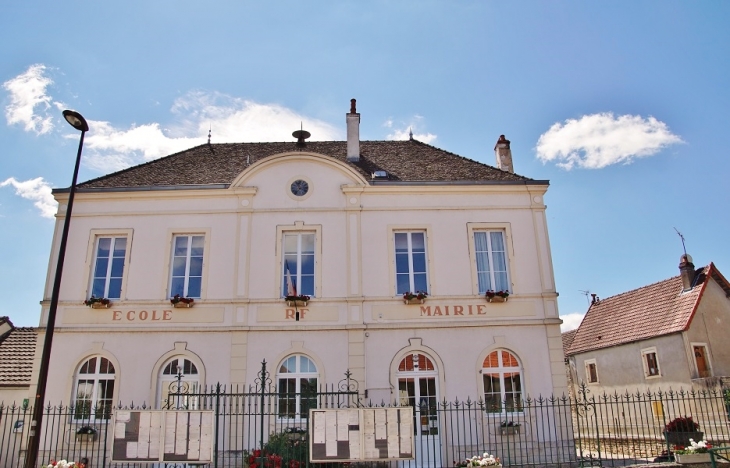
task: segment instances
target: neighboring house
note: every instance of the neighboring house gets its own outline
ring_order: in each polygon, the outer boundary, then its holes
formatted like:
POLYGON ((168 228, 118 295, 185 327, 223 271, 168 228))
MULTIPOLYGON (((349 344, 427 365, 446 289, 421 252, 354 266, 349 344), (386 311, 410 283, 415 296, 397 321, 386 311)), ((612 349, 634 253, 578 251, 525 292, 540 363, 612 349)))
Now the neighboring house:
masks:
POLYGON ((32 398, 31 383, 36 384, 30 379, 33 375, 34 361, 37 338, 36 328, 26 327, 16 328, 8 317, 0 317, 0 404, 7 406, 23 404, 24 400, 32 398))
POLYGON ((681 256, 679 267, 680 275, 605 299, 595 297, 577 331, 563 333, 566 354, 574 386, 585 383, 594 395, 635 390, 647 391, 710 388, 730 376, 730 341, 727 336, 730 323, 730 284, 713 263, 695 270, 690 255, 681 256))
MULTIPOLYGON (((502 136, 495 147, 497 168, 415 141, 359 141, 360 116, 353 105, 346 117, 347 141, 307 142, 308 132, 296 131, 300 141, 272 143, 209 143, 80 184, 75 201, 53 345, 47 400, 72 402, 77 408, 133 402, 160 408, 177 373, 192 388, 221 384, 254 385, 264 359, 279 392, 291 394, 280 401, 279 417, 296 421, 306 414, 306 400, 293 396, 323 383, 337 383, 348 369, 367 401, 426 404, 466 398, 487 400, 489 420, 498 426, 505 413, 517 412, 521 397, 564 393, 566 388, 557 301, 544 203, 548 182, 514 174, 510 142, 502 136), (423 303, 404 304, 403 293, 421 291, 429 294, 423 303), (306 305, 287 305, 285 297, 295 292, 312 296, 306 305), (110 299, 110 308, 89 308, 82 303, 92 296, 110 299), (195 299, 191 308, 173 308, 169 300, 176 295, 195 299), (510 292, 507 302, 486 301, 487 290, 510 292)), ((59 207, 40 326, 45 325, 69 189, 53 190, 59 207)), ((433 429, 416 424, 418 434, 433 429)))

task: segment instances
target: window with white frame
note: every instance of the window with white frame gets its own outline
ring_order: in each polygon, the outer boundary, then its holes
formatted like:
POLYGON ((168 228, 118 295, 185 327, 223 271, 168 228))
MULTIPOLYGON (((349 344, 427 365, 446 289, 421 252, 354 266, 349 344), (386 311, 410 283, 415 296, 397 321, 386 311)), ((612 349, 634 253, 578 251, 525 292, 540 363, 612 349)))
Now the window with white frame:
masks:
POLYGON ((408 292, 428 291, 427 253, 426 250, 426 231, 410 231, 408 232, 394 232, 395 252, 396 282, 396 293, 401 294, 408 292))
POLYGON ((114 395, 115 379, 115 368, 109 360, 100 356, 94 356, 83 362, 79 367, 75 377, 74 394, 73 398, 74 404, 73 414, 75 420, 110 419, 114 395))
POLYGON ((505 234, 503 230, 480 230, 473 233, 476 262, 476 268, 479 292, 481 295, 489 291, 510 291, 510 284, 507 266, 507 255, 505 239, 505 234))
POLYGON ((280 418, 295 419, 307 418, 309 409, 317 407, 318 372, 315 363, 305 355, 293 355, 288 357, 280 364, 277 372, 278 402, 278 414, 280 418))
POLYGON ((595 359, 585 360, 586 380, 589 383, 598 383, 597 364, 595 359))
POLYGON ((127 237, 97 237, 94 254, 94 269, 91 284, 91 295, 98 298, 121 299, 121 293, 127 244, 127 237))
POLYGON ((485 359, 482 368, 485 408, 488 413, 517 412, 522 412, 522 394, 523 390, 522 375, 522 369, 518 359, 514 354, 504 349, 492 351, 485 359))
POLYGON ((315 232, 285 232, 282 237, 283 256, 282 267, 282 286, 281 291, 282 297, 301 295, 315 296, 315 267, 316 257, 315 253, 316 237, 315 232))
POLYGON ((643 365, 645 376, 647 378, 660 376, 660 371, 657 354, 656 348, 650 348, 641 350, 643 365))
POLYGON ((198 405, 198 398, 190 395, 198 392, 200 381, 199 373, 196 365, 190 360, 182 356, 178 356, 171 359, 164 365, 163 365, 158 378, 158 393, 161 407, 169 409, 178 408, 197 409, 198 405))
POLYGON ((171 297, 178 295, 184 297, 201 298, 203 266, 203 259, 205 239, 204 235, 176 235, 173 239, 173 246, 171 276, 169 293, 171 297))

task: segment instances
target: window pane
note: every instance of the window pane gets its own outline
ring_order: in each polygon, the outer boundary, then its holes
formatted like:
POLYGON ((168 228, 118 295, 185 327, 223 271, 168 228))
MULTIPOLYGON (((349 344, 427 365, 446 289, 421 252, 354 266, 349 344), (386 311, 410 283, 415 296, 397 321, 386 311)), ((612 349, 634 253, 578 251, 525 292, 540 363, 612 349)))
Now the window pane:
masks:
POLYGON ((96 373, 96 358, 94 357, 86 361, 82 366, 79 371, 80 374, 91 374, 96 373))
POLYGON ((424 233, 413 232, 415 233, 411 233, 412 252, 425 252, 425 237, 424 233))
POLYGON ((185 276, 186 266, 187 262, 185 257, 175 257, 173 260, 173 267, 172 272, 173 276, 185 276))
POLYGON ((99 374, 113 374, 115 371, 113 364, 107 359, 105 358, 101 358, 99 374))
POLYGON ((302 253, 310 254, 314 255, 315 245, 315 234, 302 234, 302 243, 301 241, 302 249, 302 253))
POLYGON ((310 296, 314 296, 314 276, 313 275, 309 276, 301 276, 301 286, 298 291, 299 294, 309 295, 310 296))
POLYGON ((191 256, 203 256, 204 246, 204 236, 192 236, 191 256))
POLYGON ((108 266, 108 258, 99 257, 96 261, 95 270, 95 277, 100 278, 106 278, 108 266))
POLYGON ((202 278, 198 277, 194 277, 189 279, 188 289, 187 293, 187 297, 200 298, 201 294, 201 288, 202 278))
POLYGON ((110 279, 108 298, 113 299, 120 299, 121 295, 121 288, 122 282, 121 278, 110 279))
POLYGON ((121 278, 123 274, 124 260, 124 258, 115 258, 112 260, 111 277, 114 277, 121 278))
POLYGON ((413 271, 417 273, 422 273, 426 271, 426 259, 424 253, 413 253, 413 271))
POLYGON ((314 255, 302 255, 301 260, 302 261, 301 268, 301 274, 314 274, 314 267, 315 263, 314 259, 314 255))
POLYGON ((427 292, 428 290, 427 278, 425 273, 423 274, 415 274, 414 277, 414 286, 416 291, 422 291, 427 292))
POLYGON ((190 261, 190 265, 189 276, 202 276, 203 261, 202 257, 191 257, 190 261))
POLYGON ((279 369, 279 373, 291 373, 296 372, 296 357, 294 356, 290 356, 292 357, 287 358, 281 365, 279 369))
POLYGON ((103 297, 104 295, 104 291, 105 285, 106 283, 104 278, 100 278, 93 281, 92 290, 91 294, 96 297, 103 297))
POLYGON ((127 239, 125 238, 116 238, 114 244, 114 249, 113 256, 115 257, 119 257, 123 258, 125 256, 127 239))
POLYGON ((298 250, 298 236, 293 234, 284 234, 284 254, 296 254, 298 250))
POLYGON ((99 238, 98 245, 97 253, 97 257, 109 257, 109 254, 111 246, 111 238, 99 238))
POLYGON ((184 294, 184 278, 174 278, 172 279, 170 295, 172 296, 176 295, 180 295, 183 296, 184 294))
POLYGON ((187 252, 188 236, 179 236, 175 238, 174 256, 187 256, 187 252))
POLYGON ((397 294, 402 294, 410 290, 410 283, 408 274, 397 274, 397 294))
POLYGON ((408 254, 396 254, 396 273, 409 273, 409 269, 408 254))
POLYGON ((396 253, 408 253, 407 233, 395 233, 395 245, 396 253))
POLYGON ((301 359, 300 363, 301 367, 300 372, 305 373, 309 372, 312 373, 316 373, 317 371, 316 367, 312 361, 308 358, 305 356, 301 356, 300 359, 301 359))

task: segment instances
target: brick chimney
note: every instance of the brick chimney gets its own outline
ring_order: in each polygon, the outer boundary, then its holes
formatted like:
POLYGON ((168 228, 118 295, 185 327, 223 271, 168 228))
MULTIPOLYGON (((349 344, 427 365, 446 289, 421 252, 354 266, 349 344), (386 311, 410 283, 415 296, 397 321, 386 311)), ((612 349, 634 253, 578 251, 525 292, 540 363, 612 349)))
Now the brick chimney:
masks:
POLYGON ((500 135, 500 136, 494 148, 496 159, 496 167, 502 170, 507 172, 514 173, 512 158, 512 155, 510 147, 510 141, 505 138, 505 135, 500 135))
POLYGON ((680 276, 682 280, 683 290, 686 291, 691 289, 695 278, 695 267, 692 261, 692 257, 688 254, 684 253, 680 258, 679 268, 680 272, 680 276))
POLYGON ((360 157, 359 144, 359 131, 360 115, 356 110, 356 99, 351 99, 351 105, 350 112, 346 114, 347 136, 347 160, 353 162, 358 162, 360 157))

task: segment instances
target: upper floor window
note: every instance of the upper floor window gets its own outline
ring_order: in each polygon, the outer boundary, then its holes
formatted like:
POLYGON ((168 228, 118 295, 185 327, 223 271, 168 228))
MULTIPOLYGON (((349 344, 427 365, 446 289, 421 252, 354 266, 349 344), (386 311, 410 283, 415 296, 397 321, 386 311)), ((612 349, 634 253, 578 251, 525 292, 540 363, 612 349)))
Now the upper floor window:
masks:
POLYGON ((599 381, 597 373, 597 364, 595 359, 585 360, 586 375, 586 379, 588 383, 598 383, 599 381))
POLYGON ((99 355, 88 359, 78 369, 75 380, 74 395, 74 420, 80 420, 109 419, 114 398, 115 368, 109 360, 99 355))
POLYGON ((474 238, 478 284, 480 294, 485 294, 488 290, 497 291, 510 291, 510 285, 507 268, 507 252, 506 252, 504 231, 500 230, 488 230, 486 231, 474 231, 474 238))
POLYGON ((660 376, 660 372, 656 348, 649 348, 641 351, 645 377, 655 377, 660 376))
POLYGON ((173 238, 173 247, 172 266, 169 292, 171 297, 177 295, 184 297, 200 298, 201 294, 203 265, 203 258, 205 238, 203 235, 178 235, 173 238))
POLYGON ((316 237, 314 232, 303 232, 299 233, 283 233, 283 254, 282 297, 296 295, 302 295, 315 296, 315 251, 316 237))
POLYGON ((121 299, 121 293, 127 242, 127 237, 97 237, 94 259, 94 269, 91 288, 91 295, 95 297, 100 297, 112 299, 121 299))
POLYGON ((280 365, 277 373, 278 399, 278 411, 279 417, 296 419, 307 418, 309 409, 317 407, 318 372, 315 363, 305 355, 293 355, 285 359, 280 365))
POLYGON ((406 292, 412 292, 421 291, 428 292, 428 282, 426 248, 426 232, 422 231, 416 231, 412 232, 395 232, 395 243, 396 287, 396 294, 402 294, 406 292))
POLYGON ((522 411, 522 372, 520 364, 516 356, 507 350, 497 350, 490 353, 483 362, 482 371, 486 411, 490 413, 511 412, 517 412, 522 411))

